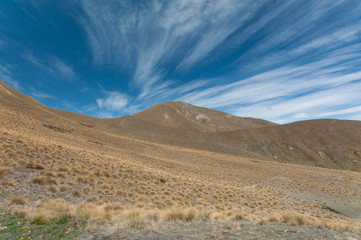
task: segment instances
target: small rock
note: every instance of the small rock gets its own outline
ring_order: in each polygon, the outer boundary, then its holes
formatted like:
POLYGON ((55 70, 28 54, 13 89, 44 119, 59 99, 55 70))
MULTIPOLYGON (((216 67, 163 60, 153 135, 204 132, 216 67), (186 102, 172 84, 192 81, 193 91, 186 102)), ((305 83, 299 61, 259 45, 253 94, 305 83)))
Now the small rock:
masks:
POLYGON ((318 151, 319 156, 323 158, 327 158, 327 154, 323 151, 318 151))

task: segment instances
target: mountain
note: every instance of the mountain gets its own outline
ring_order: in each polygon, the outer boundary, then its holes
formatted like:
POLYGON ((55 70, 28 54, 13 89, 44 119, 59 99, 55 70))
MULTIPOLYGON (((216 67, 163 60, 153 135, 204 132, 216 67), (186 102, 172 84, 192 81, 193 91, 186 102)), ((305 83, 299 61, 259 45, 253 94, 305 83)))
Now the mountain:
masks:
POLYGON ((151 225, 177 220, 177 226, 184 226, 181 221, 189 221, 199 219, 201 224, 208 218, 215 220, 222 219, 239 224, 245 222, 281 224, 321 226, 333 229, 352 231, 361 229, 361 191, 361 180, 360 164, 361 160, 360 135, 361 125, 360 121, 318 120, 298 122, 281 125, 258 119, 236 117, 228 114, 180 102, 160 104, 137 114, 113 119, 101 119, 63 110, 52 109, 0 81, 0 211, 5 214, 21 215, 31 220, 40 219, 47 222, 66 216, 74 220, 87 216, 97 225, 116 222, 133 224, 135 218, 151 225))
POLYGON ((171 102, 157 105, 136 114, 113 119, 101 119, 67 111, 52 109, 8 86, 4 82, 0 82, 0 102, 7 112, 1 115, 20 113, 15 121, 21 121, 21 116, 26 115, 27 123, 33 122, 37 126, 43 128, 57 128, 63 131, 72 131, 93 139, 106 138, 101 136, 115 135, 138 140, 202 150, 229 154, 244 157, 250 157, 265 160, 299 164, 338 169, 345 169, 357 171, 361 171, 361 121, 334 120, 328 119, 312 120, 280 125, 260 119, 238 117, 210 109, 195 106, 182 102, 171 102))
POLYGON ((250 118, 243 118, 210 109, 199 107, 183 102, 167 102, 169 103, 159 104, 133 115, 136 118, 163 126, 176 128, 189 131, 206 132, 219 132, 254 128, 277 125, 277 124, 260 119, 250 118))
POLYGON ((316 166, 338 169, 345 169, 361 171, 361 121, 356 121, 329 119, 322 119, 297 122, 282 125, 253 129, 249 129, 218 133, 207 133, 195 134, 190 138, 200 141, 208 141, 225 145, 261 155, 261 159, 316 166))

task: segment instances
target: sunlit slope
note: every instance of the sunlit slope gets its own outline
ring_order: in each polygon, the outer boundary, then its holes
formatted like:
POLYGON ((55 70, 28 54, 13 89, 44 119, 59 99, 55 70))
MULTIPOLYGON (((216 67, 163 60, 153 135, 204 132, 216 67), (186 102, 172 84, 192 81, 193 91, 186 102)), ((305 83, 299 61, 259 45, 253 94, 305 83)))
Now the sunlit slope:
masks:
POLYGON ((78 219, 86 215, 96 223, 131 221, 133 216, 146 221, 166 221, 210 218, 229 221, 280 222, 295 225, 312 225, 352 231, 360 231, 361 205, 361 172, 340 170, 275 162, 282 158, 282 151, 276 155, 267 155, 271 140, 280 143, 292 141, 288 149, 295 152, 299 164, 313 164, 301 158, 299 146, 322 146, 325 154, 329 154, 325 146, 333 144, 332 137, 337 137, 344 146, 357 149, 357 137, 339 136, 343 131, 350 136, 352 128, 357 133, 358 122, 353 126, 346 121, 331 121, 329 127, 317 137, 314 133, 315 128, 307 129, 313 121, 304 122, 299 128, 288 125, 261 127, 223 132, 204 132, 160 125, 134 116, 129 116, 118 119, 100 119, 64 111, 51 109, 0 82, 0 212, 20 215, 32 219, 37 218, 48 219, 66 216, 78 219), (312 132, 315 137, 310 143, 305 142, 312 132), (255 154, 252 158, 241 157, 248 154, 255 154), (249 145, 253 148, 242 145, 243 140, 249 145), (330 138, 322 140, 323 133, 330 138), (267 145, 257 146, 264 140, 267 145))
POLYGON ((189 131, 206 132, 219 132, 243 129, 247 129, 268 126, 273 126, 278 124, 259 119, 238 117, 225 113, 205 108, 199 107, 183 102, 168 102, 170 103, 159 104, 133 115, 136 118, 164 126, 176 128, 189 131))
POLYGON ((323 119, 298 122, 283 125, 268 127, 227 132, 219 133, 208 133, 194 134, 190 138, 199 141, 206 141, 225 145, 251 152, 261 155, 265 159, 283 162, 289 162, 322 167, 360 171, 361 167, 361 121, 355 121, 323 119))
POLYGON ((4 82, 0 82, 0 97, 4 120, 3 125, 8 124, 8 129, 22 122, 27 131, 31 131, 28 126, 34 125, 33 130, 48 132, 69 132, 68 138, 80 138, 86 141, 97 142, 104 144, 113 144, 107 140, 107 136, 120 137, 125 141, 129 139, 170 145, 247 157, 257 158, 265 160, 293 163, 330 168, 360 171, 361 167, 361 121, 329 120, 312 120, 279 125, 264 120, 249 118, 242 118, 209 109, 197 107, 183 102, 175 102, 160 104, 134 115, 111 119, 101 119, 63 110, 56 110, 45 106, 34 99, 23 94, 8 86, 4 82))

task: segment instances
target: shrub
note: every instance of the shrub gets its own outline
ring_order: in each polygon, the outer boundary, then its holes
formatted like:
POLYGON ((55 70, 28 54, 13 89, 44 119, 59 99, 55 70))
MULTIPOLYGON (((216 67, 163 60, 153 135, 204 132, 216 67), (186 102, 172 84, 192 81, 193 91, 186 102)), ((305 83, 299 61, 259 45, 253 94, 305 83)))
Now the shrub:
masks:
POLYGON ((67 173, 63 172, 60 172, 56 175, 61 178, 66 178, 67 177, 67 173))
POLYGON ((10 200, 10 204, 13 205, 22 205, 26 204, 27 200, 24 197, 15 195, 11 197, 10 200))
POLYGON ((50 177, 34 177, 31 181, 31 183, 39 185, 57 185, 57 181, 54 179, 50 177))
POLYGON ((186 221, 192 221, 197 217, 197 213, 196 210, 192 209, 191 209, 187 211, 177 210, 176 211, 174 210, 170 212, 166 215, 166 220, 173 221, 179 220, 186 221))
POLYGON ((47 172, 43 175, 51 177, 55 177, 56 176, 54 172, 47 172))
POLYGON ((30 224, 34 224, 39 225, 47 224, 50 220, 49 217, 44 214, 38 213, 40 214, 38 214, 30 219, 30 224))
POLYGON ((72 196, 75 197, 79 197, 79 199, 82 195, 81 191, 77 190, 73 190, 71 193, 72 196))
POLYGON ((10 169, 9 168, 1 167, 0 170, 0 179, 1 179, 5 178, 8 173, 9 173, 10 169))
POLYGON ((60 172, 67 172, 70 170, 66 167, 59 167, 58 170, 60 172))
POLYGON ((119 210, 123 210, 124 208, 121 204, 117 203, 111 203, 113 204, 109 204, 105 205, 104 209, 105 211, 109 211, 116 210, 114 211, 119 210))
POLYGON ((45 169, 45 166, 41 164, 37 163, 28 162, 25 166, 25 167, 30 169, 41 170, 45 169))
POLYGON ((60 187, 60 191, 63 192, 67 191, 69 187, 66 185, 61 185, 60 187))
POLYGON ((59 192, 58 191, 58 189, 54 186, 49 186, 48 188, 48 192, 49 191, 53 193, 59 192))
POLYGON ((1 180, 0 185, 5 186, 15 186, 15 182, 13 181, 2 181, 1 180))
POLYGON ((43 126, 52 130, 55 131, 63 133, 71 133, 74 131, 71 129, 67 129, 63 127, 55 126, 48 124, 43 124, 43 126))
POLYGON ((243 220, 244 219, 243 215, 239 214, 237 214, 234 216, 234 220, 239 221, 243 220))

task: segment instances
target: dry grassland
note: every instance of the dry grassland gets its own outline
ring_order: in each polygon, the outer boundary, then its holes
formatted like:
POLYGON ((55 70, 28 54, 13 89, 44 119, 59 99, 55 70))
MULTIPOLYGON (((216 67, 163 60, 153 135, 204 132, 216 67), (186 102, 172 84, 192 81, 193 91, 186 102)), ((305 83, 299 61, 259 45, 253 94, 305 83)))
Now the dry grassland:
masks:
MULTIPOLYGON (((325 226, 331 229, 357 232, 361 230, 360 215, 352 216, 352 206, 361 207, 361 174, 356 172, 341 171, 239 158, 231 156, 136 141, 130 143, 135 151, 115 147, 84 142, 84 147, 61 144, 55 136, 51 139, 40 137, 34 138, 26 134, 2 129, 0 136, 0 182, 2 209, 12 214, 29 217, 35 222, 46 222, 53 218, 68 217, 89 219, 89 228, 105 222, 111 226, 137 221, 142 223, 168 221, 190 221, 203 218, 225 221, 250 221, 258 223, 275 222, 297 225, 325 226), (342 210, 338 213, 337 206, 346 206, 342 210)), ((356 214, 361 209, 356 207, 356 214)))
POLYGON ((335 230, 343 230, 357 233, 361 232, 361 173, 343 170, 337 170, 265 161, 154 143, 146 141, 136 140, 94 129, 91 121, 86 122, 80 117, 71 121, 54 114, 54 112, 35 104, 22 109, 12 100, 5 102, 5 97, 0 107, 0 211, 28 218, 34 223, 45 223, 54 218, 68 217, 78 219, 87 219, 89 229, 103 225, 115 230, 125 224, 144 226, 176 221, 186 222, 195 220, 208 219, 231 222, 253 222, 258 224, 271 223, 295 225, 323 226, 335 230))

